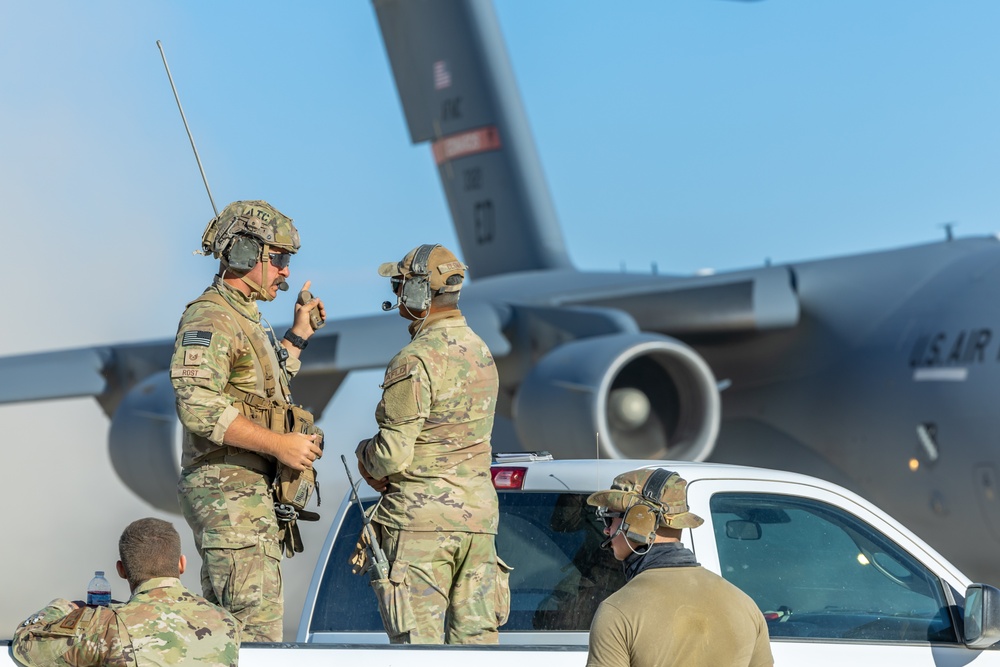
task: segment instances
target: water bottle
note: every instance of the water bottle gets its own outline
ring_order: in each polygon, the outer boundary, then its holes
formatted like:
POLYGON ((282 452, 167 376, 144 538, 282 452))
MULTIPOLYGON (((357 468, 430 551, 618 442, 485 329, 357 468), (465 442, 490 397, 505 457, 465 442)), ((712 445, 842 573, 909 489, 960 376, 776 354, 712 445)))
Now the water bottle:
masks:
POLYGON ((110 584, 104 576, 104 571, 96 571, 94 576, 89 583, 87 589, 87 604, 97 606, 108 606, 111 601, 111 589, 110 584))

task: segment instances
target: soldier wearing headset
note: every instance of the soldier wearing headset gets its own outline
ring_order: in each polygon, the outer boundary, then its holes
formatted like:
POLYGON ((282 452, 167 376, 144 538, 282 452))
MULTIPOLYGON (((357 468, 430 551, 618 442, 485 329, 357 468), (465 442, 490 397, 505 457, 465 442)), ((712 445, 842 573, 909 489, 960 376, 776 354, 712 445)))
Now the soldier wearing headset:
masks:
POLYGON ((699 527, 704 520, 689 511, 686 499, 686 482, 676 473, 663 469, 641 469, 616 476, 611 489, 594 493, 586 500, 604 521, 607 539, 602 546, 611 548, 616 559, 623 563, 627 584, 600 604, 591 626, 587 667, 666 667, 676 665, 690 667, 771 667, 773 663, 764 616, 750 597, 724 579, 700 566, 680 541, 682 529, 699 527))
POLYGON ((294 305, 294 324, 278 341, 258 309, 256 301, 270 301, 286 288, 291 256, 300 248, 300 238, 292 220, 264 201, 234 201, 209 223, 202 238, 202 253, 220 259, 219 272, 204 293, 187 306, 178 328, 170 370, 178 415, 183 426, 182 469, 178 490, 182 511, 192 529, 202 562, 201 576, 204 598, 227 609, 243 624, 244 641, 282 641, 283 589, 279 564, 283 555, 301 550, 293 515, 277 513, 272 493, 279 466, 306 474, 321 455, 322 435, 315 429, 293 429, 292 415, 312 423, 312 416, 292 404, 289 383, 300 367, 299 355, 314 331, 310 321, 312 310, 325 317, 324 305, 317 299, 294 305))
POLYGON ((495 540, 498 524, 498 500, 491 478, 491 436, 499 384, 494 360, 485 343, 469 328, 457 305, 466 267, 446 247, 428 244, 413 249, 400 261, 381 264, 378 274, 390 278, 397 301, 383 303, 383 310, 399 309, 400 316, 410 321, 411 341, 390 361, 382 384, 383 396, 375 412, 379 430, 372 438, 360 442, 356 451, 361 475, 382 496, 372 518, 380 530, 380 542, 391 565, 390 584, 380 602, 385 627, 392 643, 496 643, 509 607, 509 594, 504 595, 507 567, 497 558, 495 540))

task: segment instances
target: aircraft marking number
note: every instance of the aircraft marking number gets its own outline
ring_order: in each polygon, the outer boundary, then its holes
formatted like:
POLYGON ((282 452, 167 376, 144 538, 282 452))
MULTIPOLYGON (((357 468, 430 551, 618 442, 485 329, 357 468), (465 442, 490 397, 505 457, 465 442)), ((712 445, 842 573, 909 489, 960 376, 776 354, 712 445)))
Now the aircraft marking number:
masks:
POLYGON ((461 97, 456 97, 454 98, 447 98, 442 101, 441 108, 441 118, 443 122, 459 119, 462 117, 461 107, 462 99, 461 97))
POLYGON ((463 178, 464 190, 468 191, 481 189, 484 180, 482 170, 480 167, 463 170, 463 178))

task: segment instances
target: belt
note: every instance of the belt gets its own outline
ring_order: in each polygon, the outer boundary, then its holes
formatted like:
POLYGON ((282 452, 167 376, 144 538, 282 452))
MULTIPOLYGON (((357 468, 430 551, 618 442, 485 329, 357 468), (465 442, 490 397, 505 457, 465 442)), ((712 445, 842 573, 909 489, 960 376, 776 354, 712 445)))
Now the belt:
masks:
POLYGON ((275 473, 276 465, 274 461, 270 460, 259 454, 249 451, 227 446, 207 454, 199 458, 192 467, 222 463, 232 465, 240 466, 259 473, 273 479, 275 473))

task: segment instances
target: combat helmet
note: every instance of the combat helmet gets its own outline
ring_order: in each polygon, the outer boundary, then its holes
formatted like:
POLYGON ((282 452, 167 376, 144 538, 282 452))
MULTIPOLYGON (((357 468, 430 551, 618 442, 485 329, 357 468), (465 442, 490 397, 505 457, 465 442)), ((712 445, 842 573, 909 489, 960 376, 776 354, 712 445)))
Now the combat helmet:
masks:
MULTIPOLYGON (((301 246, 299 234, 291 219, 263 200, 234 201, 226 206, 220 214, 209 222, 203 234, 201 252, 221 260, 225 267, 237 273, 247 273, 274 247, 295 254, 301 246)), ((244 275, 242 279, 264 300, 273 299, 267 289, 250 281, 244 275)))

